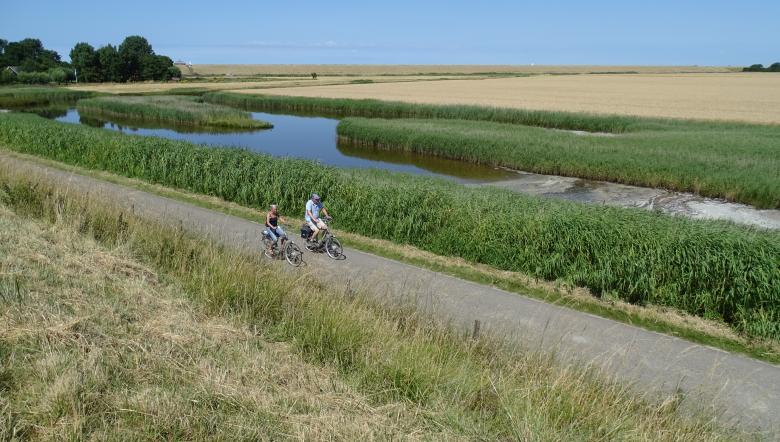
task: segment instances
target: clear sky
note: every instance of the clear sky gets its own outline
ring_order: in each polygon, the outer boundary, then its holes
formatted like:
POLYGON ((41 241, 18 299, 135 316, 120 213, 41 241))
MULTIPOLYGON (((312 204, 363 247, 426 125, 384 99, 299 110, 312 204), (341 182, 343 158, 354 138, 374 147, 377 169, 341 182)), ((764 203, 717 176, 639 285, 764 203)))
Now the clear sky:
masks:
POLYGON ((74 43, 84 40, 96 47, 107 43, 118 44, 126 35, 145 35, 158 53, 196 63, 511 64, 745 65, 755 63, 767 64, 780 60, 780 0, 640 1, 623 0, 563 1, 346 1, 238 1, 216 0, 168 1, 164 0, 84 1, 76 0, 8 1, 0 5, 0 39, 17 40, 27 37, 40 38, 46 47, 57 50, 65 60, 74 43))

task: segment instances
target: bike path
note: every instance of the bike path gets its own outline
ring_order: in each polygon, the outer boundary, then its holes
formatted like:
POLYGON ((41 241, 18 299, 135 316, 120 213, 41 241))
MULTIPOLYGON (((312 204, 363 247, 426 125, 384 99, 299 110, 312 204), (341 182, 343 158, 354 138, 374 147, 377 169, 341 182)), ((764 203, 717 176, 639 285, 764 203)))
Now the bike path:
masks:
MULTIPOLYGON (((471 331, 475 321, 480 321, 481 331, 500 338, 511 345, 554 354, 557 359, 593 366, 617 381, 630 383, 637 391, 647 393, 650 397, 682 392, 685 396, 684 404, 716 411, 726 424, 737 424, 749 429, 780 434, 780 367, 753 359, 530 298, 493 287, 474 283, 345 247, 346 259, 339 261, 305 251, 305 265, 293 271, 308 271, 315 277, 349 290, 362 291, 385 303, 412 303, 424 312, 465 331, 471 331)), ((261 224, 142 191, 9 156, 0 151, 0 162, 29 175, 37 174, 67 190, 101 199, 144 217, 178 226, 190 231, 204 234, 226 245, 253 253, 261 253, 261 224)), ((280 266, 291 269, 286 263, 279 262, 280 266)), ((287 232, 295 239, 295 232, 287 232)), ((302 240, 295 241, 302 247, 302 240)))

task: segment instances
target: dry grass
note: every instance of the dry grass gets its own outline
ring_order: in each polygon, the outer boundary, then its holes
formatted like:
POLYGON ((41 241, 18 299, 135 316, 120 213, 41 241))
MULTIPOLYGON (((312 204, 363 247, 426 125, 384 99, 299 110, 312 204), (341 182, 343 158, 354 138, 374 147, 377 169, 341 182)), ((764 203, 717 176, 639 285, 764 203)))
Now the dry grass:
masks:
MULTIPOLYGON (((264 90, 260 93, 293 96, 362 99, 366 98, 417 103, 482 105, 500 107, 676 118, 686 118, 780 124, 780 75, 757 73, 735 73, 731 74, 679 74, 537 76, 514 78, 505 78, 388 84, 360 84, 299 88, 280 88, 264 90)), ((241 93, 256 93, 256 91, 242 89, 241 93)))
POLYGON ((630 66, 571 65, 567 66, 535 65, 345 65, 303 64, 299 65, 281 64, 232 64, 194 64, 191 73, 187 68, 181 69, 184 75, 201 75, 206 76, 227 75, 242 76, 265 75, 307 75, 315 71, 319 75, 409 75, 433 73, 467 75, 485 73, 519 74, 564 73, 617 72, 664 73, 697 72, 730 72, 738 68, 724 67, 690 66, 630 66))
POLYGON ((126 249, 109 250, 62 224, 50 226, 19 217, 0 205, 0 293, 7 302, 0 303, 0 439, 52 439, 138 440, 143 439, 339 439, 382 438, 391 439, 432 432, 421 425, 421 417, 406 403, 376 405, 340 380, 335 370, 305 362, 288 344, 268 342, 246 323, 207 314, 183 297, 181 288, 158 277, 154 270, 136 261, 126 249))

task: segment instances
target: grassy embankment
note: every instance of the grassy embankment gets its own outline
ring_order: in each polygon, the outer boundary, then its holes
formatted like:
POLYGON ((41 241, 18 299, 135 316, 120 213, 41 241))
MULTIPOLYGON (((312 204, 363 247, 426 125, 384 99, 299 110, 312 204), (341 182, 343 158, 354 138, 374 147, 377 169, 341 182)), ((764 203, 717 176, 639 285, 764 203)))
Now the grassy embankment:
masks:
POLYGON ((80 114, 90 118, 112 117, 196 127, 207 127, 237 129, 259 129, 272 128, 271 124, 263 121, 253 120, 250 113, 228 107, 202 102, 199 97, 179 96, 120 96, 100 97, 81 100, 76 104, 80 114))
POLYGON ((486 340, 467 340, 410 311, 378 308, 361 295, 318 286, 313 280, 282 272, 258 258, 239 255, 208 242, 135 217, 48 185, 39 177, 22 176, 0 168, 0 295, 9 302, 0 305, 0 316, 8 326, 0 336, 1 436, 8 437, 231 439, 335 437, 558 440, 569 439, 715 440, 747 437, 718 427, 702 409, 679 413, 680 397, 654 403, 621 386, 604 382, 596 373, 529 352, 510 354, 486 340))
POLYGON ((51 87, 5 87, 0 89, 0 108, 14 108, 34 106, 43 106, 51 104, 74 102, 79 99, 94 96, 96 93, 85 91, 76 91, 63 88, 51 87))
POLYGON ((323 112, 343 116, 365 116, 373 119, 347 119, 339 125, 339 135, 352 144, 369 148, 416 152, 484 164, 508 167, 538 173, 562 175, 689 192, 751 204, 760 208, 780 208, 780 158, 777 154, 777 140, 780 136, 778 126, 672 120, 542 111, 531 111, 470 106, 426 105, 383 101, 271 96, 225 93, 212 93, 203 97, 208 101, 261 110, 323 112), (573 130, 604 133, 617 136, 577 134, 545 129, 573 130))
POLYGON ((289 208, 301 207, 312 190, 320 191, 346 231, 415 246, 425 250, 551 280, 559 279, 589 289, 599 297, 621 299, 631 303, 668 306, 703 317, 721 319, 746 336, 780 338, 780 234, 721 223, 694 221, 635 210, 593 206, 535 198, 495 189, 468 189, 448 181, 374 171, 338 169, 303 160, 281 159, 234 149, 205 148, 183 142, 126 135, 48 121, 32 115, 7 115, 0 117, 0 144, 10 149, 93 169, 98 169, 221 198, 251 207, 262 207, 273 202, 289 208))

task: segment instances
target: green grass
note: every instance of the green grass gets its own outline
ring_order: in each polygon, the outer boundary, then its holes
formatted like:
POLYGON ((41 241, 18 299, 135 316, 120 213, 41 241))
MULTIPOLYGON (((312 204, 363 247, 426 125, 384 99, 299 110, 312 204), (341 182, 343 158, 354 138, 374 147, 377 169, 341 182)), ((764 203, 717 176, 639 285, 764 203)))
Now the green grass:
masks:
POLYGON ((228 107, 205 103, 198 97, 182 96, 150 96, 111 96, 80 100, 77 105, 80 114, 89 117, 111 117, 169 123, 181 126, 208 127, 240 129, 263 129, 273 127, 270 123, 254 120, 249 113, 228 107))
POLYGON ((76 91, 64 88, 48 87, 5 87, 0 89, 0 108, 15 108, 31 106, 43 106, 51 104, 73 102, 79 99, 94 96, 94 92, 76 91))
MULTIPOLYGON (((73 237, 36 240, 33 230, 2 243, 25 242, 10 253, 25 259, 10 259, 17 270, 30 263, 18 277, 0 280, 1 294, 12 301, 0 310, 15 332, 0 337, 0 371, 4 395, 0 396, 0 433, 5 437, 55 436, 86 439, 112 435, 120 439, 144 438, 256 440, 261 433, 273 439, 300 436, 310 424, 291 434, 289 415, 312 413, 311 398, 283 401, 301 382, 280 389, 262 388, 251 370, 278 364, 248 360, 262 350, 233 344, 231 335, 250 340, 259 333, 287 343, 310 364, 331 368, 350 386, 370 400, 369 405, 399 422, 352 425, 358 414, 309 434, 315 438, 349 437, 351 430, 375 428, 374 437, 438 439, 497 440, 511 439, 562 440, 582 439, 697 440, 748 439, 750 435, 721 428, 693 402, 681 413, 681 396, 655 402, 620 385, 606 382, 595 372, 530 352, 510 353, 487 340, 469 340, 405 309, 389 310, 374 305, 363 296, 317 285, 314 278, 300 278, 248 256, 239 255, 171 228, 165 228, 49 186, 1 170, 0 201, 17 212, 92 237, 107 250, 90 253, 42 252, 59 244, 80 244, 73 237), (147 265, 171 286, 181 287, 182 296, 208 317, 169 316, 164 287, 151 283, 147 265), (123 283, 137 291, 131 304, 122 298, 123 276, 135 276, 137 282, 123 283), (139 264, 116 259, 109 250, 123 251, 139 264), (279 402, 263 403, 257 395, 283 395, 279 402), (205 325, 213 322, 223 338, 215 340, 205 325), (18 360, 35 362, 36 370, 23 370, 18 360), (39 288, 43 281, 50 284, 50 290, 29 290, 26 284, 39 288), (69 286, 63 297, 56 288, 69 286)), ((309 397, 319 394, 314 384, 309 397)), ((343 389, 338 400, 345 402, 343 389)))
POLYGON ((338 117, 357 116, 376 118, 409 118, 474 120, 518 124, 550 128, 617 133, 628 132, 670 123, 666 120, 654 119, 644 119, 617 115, 609 116, 560 112, 499 108, 465 105, 440 105, 418 104, 367 99, 340 99, 259 95, 224 92, 211 92, 203 95, 204 100, 211 103, 228 105, 252 110, 279 111, 287 111, 333 115, 338 117))
POLYGON ((780 338, 780 233, 747 228, 726 223, 695 221, 636 210, 594 206, 536 198, 496 189, 470 189, 449 181, 377 171, 339 169, 304 160, 275 158, 237 149, 205 148, 184 142, 128 135, 50 121, 33 115, 9 114, 0 117, 0 144, 10 149, 92 169, 103 170, 208 195, 251 207, 263 207, 273 202, 292 209, 302 207, 310 192, 319 191, 345 231, 406 244, 441 255, 456 257, 549 280, 560 279, 577 286, 585 287, 598 296, 616 298, 639 305, 649 304, 673 307, 702 317, 721 319, 748 336, 780 338))
POLYGON ((657 188, 665 188, 746 203, 762 208, 780 208, 780 126, 708 124, 671 125, 663 129, 639 131, 613 136, 581 135, 526 126, 477 121, 449 120, 347 118, 338 125, 338 133, 354 145, 425 154, 493 166, 502 166, 537 173, 570 176, 657 188))

